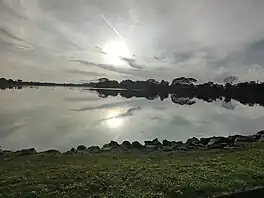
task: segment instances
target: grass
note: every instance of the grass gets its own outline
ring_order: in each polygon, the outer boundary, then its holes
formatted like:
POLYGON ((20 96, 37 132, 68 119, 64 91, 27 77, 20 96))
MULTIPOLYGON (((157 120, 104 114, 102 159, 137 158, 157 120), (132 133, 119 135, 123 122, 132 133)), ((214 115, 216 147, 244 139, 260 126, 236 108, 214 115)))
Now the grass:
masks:
POLYGON ((5 159, 0 159, 0 197, 8 198, 11 197, 44 197, 61 198, 72 197, 76 198, 97 197, 126 197, 133 198, 144 197, 148 198, 155 197, 210 197, 222 195, 237 191, 254 188, 260 186, 264 186, 264 143, 259 143, 248 149, 232 151, 207 151, 164 153, 160 152, 142 153, 135 151, 127 153, 113 153, 62 155, 53 156, 43 155, 39 155, 19 157, 12 157, 5 159))

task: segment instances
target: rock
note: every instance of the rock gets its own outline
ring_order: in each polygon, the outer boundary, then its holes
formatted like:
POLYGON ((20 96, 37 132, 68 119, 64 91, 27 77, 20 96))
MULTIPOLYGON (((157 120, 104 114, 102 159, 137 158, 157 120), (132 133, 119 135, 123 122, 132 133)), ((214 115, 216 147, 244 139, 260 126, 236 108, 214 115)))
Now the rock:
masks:
POLYGON ((73 153, 76 152, 75 148, 73 148, 69 151, 73 153))
POLYGON ((103 151, 109 151, 113 150, 122 149, 122 148, 117 142, 113 141, 112 141, 108 144, 102 145, 104 146, 100 149, 103 151))
POLYGON ((51 150, 53 149, 45 151, 44 151, 39 154, 55 155, 61 154, 61 152, 57 150, 51 150))
POLYGON ((234 145, 239 145, 248 144, 256 141, 256 139, 252 136, 241 136, 241 135, 237 137, 234 142, 234 145))
POLYGON ((109 150, 114 149, 122 147, 117 143, 118 142, 112 141, 108 144, 103 145, 103 148, 106 149, 110 148, 111 149, 109 150))
POLYGON ((184 145, 183 145, 179 147, 179 150, 182 151, 188 151, 189 149, 184 145))
POLYGON ((235 139, 239 136, 237 135, 234 135, 230 136, 227 138, 230 145, 234 145, 235 139))
POLYGON ((5 158, 6 157, 11 157, 14 153, 12 151, 8 150, 3 150, 0 152, 0 156, 5 158))
POLYGON ((162 148, 161 149, 166 152, 173 151, 174 151, 174 148, 170 146, 162 146, 162 148))
POLYGON ((264 130, 262 130, 258 132, 257 133, 258 136, 264 135, 264 130))
POLYGON ((109 144, 110 147, 115 148, 119 148, 120 146, 117 142, 113 141, 112 140, 109 144))
POLYGON ((264 135, 261 135, 259 139, 256 141, 260 142, 264 142, 264 135))
POLYGON ((87 147, 87 151, 93 153, 99 153, 101 150, 99 146, 92 146, 88 148, 87 147))
POLYGON ((110 147, 103 147, 99 150, 104 151, 108 151, 115 150, 110 147))
POLYGON ((186 145, 199 145, 201 143, 200 140, 194 137, 189 139, 188 139, 186 143, 186 145))
POLYGON ((164 146, 170 146, 171 142, 165 139, 165 141, 164 139, 162 143, 163 145, 164 146))
POLYGON ((163 145, 159 142, 158 138, 155 138, 152 142, 152 144, 157 146, 161 146, 163 145))
POLYGON ((222 149, 227 147, 229 145, 226 143, 217 143, 212 145, 211 144, 210 149, 222 149))
POLYGON ((131 143, 129 141, 125 141, 120 145, 125 149, 131 149, 132 147, 131 143))
POLYGON ((176 144, 176 142, 174 141, 169 141, 165 139, 164 141, 163 139, 162 145, 165 146, 172 146, 176 144))
POLYGON ((25 156, 37 154, 36 150, 34 149, 36 148, 31 148, 27 149, 23 149, 15 152, 15 155, 18 156, 25 156))
POLYGON ((137 141, 133 141, 135 142, 132 142, 132 148, 137 149, 142 149, 146 148, 137 141))
POLYGON ((144 141, 146 149, 147 148, 157 148, 162 146, 162 145, 156 137, 154 140, 150 141, 144 141))
POLYGON ((159 149, 163 146, 162 145, 156 137, 155 139, 151 141, 147 141, 143 142, 145 143, 145 148, 149 149, 150 150, 154 150, 159 149))
POLYGON ((264 142, 264 130, 263 130, 261 131, 259 131, 256 135, 258 143, 259 142, 264 142))
POLYGON ((185 144, 181 141, 177 141, 179 142, 173 142, 171 143, 171 147, 175 150, 180 148, 180 147, 184 145, 185 144))
POLYGON ((194 137, 189 139, 188 139, 186 143, 185 142, 185 147, 189 149, 195 149, 204 147, 204 146, 200 141, 200 140, 194 137))
POLYGON ((212 137, 209 142, 206 146, 210 148, 219 147, 219 144, 225 143, 228 144, 230 143, 230 140, 228 138, 222 137, 212 137), (216 145, 218 146, 213 146, 216 145))
POLYGON ((86 146, 82 145, 79 145, 77 148, 78 151, 85 151, 86 150, 86 146))
POLYGON ((202 138, 201 137, 200 142, 205 146, 209 143, 212 138, 211 137, 209 138, 202 138))
POLYGON ((146 150, 147 149, 154 150, 158 148, 161 148, 155 145, 145 145, 146 150))

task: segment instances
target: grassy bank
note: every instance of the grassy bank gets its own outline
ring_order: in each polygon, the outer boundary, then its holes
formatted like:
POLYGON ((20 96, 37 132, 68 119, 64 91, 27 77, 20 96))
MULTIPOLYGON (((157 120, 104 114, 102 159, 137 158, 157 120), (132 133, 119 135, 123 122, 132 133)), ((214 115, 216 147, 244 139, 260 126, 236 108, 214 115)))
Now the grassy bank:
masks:
POLYGON ((147 197, 211 197, 264 185, 264 143, 257 143, 251 148, 241 150, 229 151, 205 151, 177 152, 169 153, 159 152, 143 153, 138 151, 124 152, 118 153, 110 152, 94 154, 65 154, 52 156, 46 155, 37 155, 0 159, 0 197, 56 197, 60 198, 67 197, 147 197))

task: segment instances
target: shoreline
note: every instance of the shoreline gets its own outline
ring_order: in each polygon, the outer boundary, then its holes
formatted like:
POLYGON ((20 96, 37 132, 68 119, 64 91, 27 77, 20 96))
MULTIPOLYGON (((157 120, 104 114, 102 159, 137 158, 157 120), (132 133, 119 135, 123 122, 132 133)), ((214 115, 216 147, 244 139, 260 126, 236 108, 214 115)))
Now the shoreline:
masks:
POLYGON ((93 146, 87 147, 84 145, 80 145, 64 152, 61 152, 55 149, 51 149, 37 152, 35 148, 27 148, 15 151, 7 150, 1 150, 0 146, 0 157, 21 156, 33 155, 42 154, 49 154, 53 155, 58 154, 75 154, 80 153, 84 154, 93 153, 118 152, 123 152, 138 151, 144 153, 152 152, 156 151, 163 152, 174 152, 181 151, 185 152, 190 151, 198 151, 221 150, 231 150, 244 148, 249 147, 253 144, 260 142, 264 142, 264 130, 259 130, 256 134, 247 136, 239 135, 234 135, 226 137, 220 136, 216 136, 205 138, 201 138, 199 139, 194 137, 188 139, 185 143, 181 141, 170 141, 165 139, 161 142, 156 138, 151 141, 144 141, 144 144, 142 144, 137 141, 130 142, 128 141, 124 141, 120 144, 114 141, 107 144, 105 144, 101 147, 97 146, 93 146))
POLYGON ((146 141, 144 145, 126 142, 119 144, 113 141, 100 148, 96 146, 87 148, 82 145, 63 153, 53 150, 38 152, 34 149, 26 149, 14 152, 2 151, 0 157, 0 197, 74 197, 78 198, 89 197, 123 197, 132 198, 139 197, 152 198, 156 197, 165 198, 222 197, 234 197, 232 193, 239 193, 238 196, 259 194, 259 190, 252 190, 264 186, 264 130, 250 136, 238 136, 202 138, 190 138, 184 143, 164 140, 160 143, 157 139, 146 141))

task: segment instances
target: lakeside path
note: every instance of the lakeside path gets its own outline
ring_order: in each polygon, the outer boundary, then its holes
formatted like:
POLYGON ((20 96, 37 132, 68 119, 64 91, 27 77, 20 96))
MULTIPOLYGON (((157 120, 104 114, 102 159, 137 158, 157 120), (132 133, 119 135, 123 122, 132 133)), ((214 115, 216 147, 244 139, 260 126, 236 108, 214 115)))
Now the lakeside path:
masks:
POLYGON ((264 143, 255 143, 248 147, 232 150, 185 151, 167 152, 154 151, 147 153, 138 151, 120 152, 87 153, 67 154, 39 154, 19 157, 15 156, 11 156, 0 159, 0 197, 56 197, 60 198, 65 197, 143 197, 211 197, 225 195, 233 192, 237 192, 264 186, 264 143))

